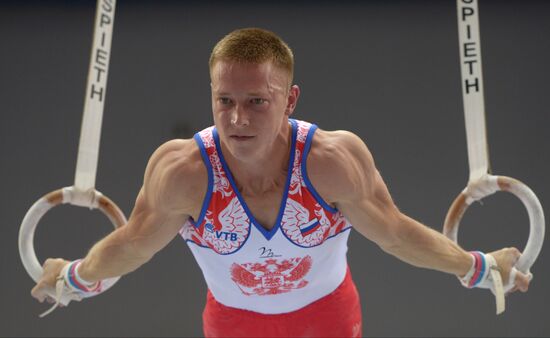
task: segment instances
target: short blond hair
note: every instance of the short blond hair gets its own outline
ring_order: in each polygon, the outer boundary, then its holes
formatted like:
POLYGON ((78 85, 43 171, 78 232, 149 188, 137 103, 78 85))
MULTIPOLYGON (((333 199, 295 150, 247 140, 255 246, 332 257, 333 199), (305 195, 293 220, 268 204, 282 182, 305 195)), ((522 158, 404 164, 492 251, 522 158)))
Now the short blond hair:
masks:
POLYGON ((261 64, 268 61, 288 72, 289 78, 289 83, 292 84, 294 65, 294 57, 292 51, 286 43, 277 35, 270 31, 258 28, 242 28, 234 31, 228 34, 217 43, 213 49, 209 61, 209 67, 211 72, 216 62, 221 60, 245 63, 261 64))

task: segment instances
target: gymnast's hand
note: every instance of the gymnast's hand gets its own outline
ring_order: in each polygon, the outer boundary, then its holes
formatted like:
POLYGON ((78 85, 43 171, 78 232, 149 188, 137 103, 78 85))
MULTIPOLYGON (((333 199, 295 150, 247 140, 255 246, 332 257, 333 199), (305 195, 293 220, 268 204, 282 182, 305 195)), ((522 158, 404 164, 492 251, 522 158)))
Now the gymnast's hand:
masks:
POLYGON ((521 255, 521 253, 518 249, 514 248, 506 248, 496 251, 490 253, 495 259, 499 268, 503 282, 505 286, 509 283, 514 283, 515 286, 506 294, 509 294, 519 290, 522 292, 527 292, 530 282, 532 278, 532 274, 525 274, 518 270, 514 277, 510 275, 512 274, 512 269, 517 262, 521 255), (513 279, 514 280, 510 280, 511 276, 513 279))
POLYGON ((49 292, 54 295, 55 289, 56 281, 61 271, 66 265, 70 263, 69 261, 59 258, 55 259, 47 259, 43 265, 43 273, 40 279, 37 283, 35 287, 31 291, 31 295, 35 298, 41 303, 45 300, 49 303, 53 303, 56 301, 48 295, 48 291, 49 292))

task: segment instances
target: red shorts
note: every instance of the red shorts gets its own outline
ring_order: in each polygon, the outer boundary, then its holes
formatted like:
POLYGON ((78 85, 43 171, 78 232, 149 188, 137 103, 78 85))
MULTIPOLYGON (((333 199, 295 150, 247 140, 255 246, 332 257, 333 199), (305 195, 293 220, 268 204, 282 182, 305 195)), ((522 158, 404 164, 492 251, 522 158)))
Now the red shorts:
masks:
POLYGON ((208 290, 206 305, 203 314, 203 328, 205 337, 362 337, 362 324, 361 309, 357 290, 348 269, 345 279, 336 290, 324 297, 298 310, 289 313, 277 314, 264 314, 225 306, 216 301, 208 290))

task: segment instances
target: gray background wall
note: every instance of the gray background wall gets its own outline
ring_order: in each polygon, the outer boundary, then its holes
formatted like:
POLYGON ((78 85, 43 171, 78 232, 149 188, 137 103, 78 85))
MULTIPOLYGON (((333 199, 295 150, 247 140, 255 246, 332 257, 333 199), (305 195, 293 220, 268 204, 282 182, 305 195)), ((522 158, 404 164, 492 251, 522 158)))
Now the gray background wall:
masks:
MULTIPOLYGON (((338 2, 334 1, 238 2, 119 1, 117 12, 97 183, 97 188, 115 200, 128 215, 131 211, 147 159, 156 147, 172 137, 186 137, 211 123, 207 59, 214 43, 231 29, 257 25, 278 32, 294 50, 296 57, 296 82, 303 90, 295 117, 316 122, 323 129, 351 129, 367 142, 397 204, 403 211, 439 231, 448 207, 467 181, 468 169, 460 87, 455 1, 400 1, 338 2)), ((30 205, 44 193, 72 184, 74 172, 95 6, 94 1, 0 1, 0 175, 2 182, 1 225, 0 336, 201 336, 201 315, 206 289, 200 272, 183 240, 177 239, 140 270, 125 277, 107 294, 56 311, 44 320, 36 318, 47 306, 35 302, 28 294, 33 284, 20 262, 16 245, 20 222, 30 205)), ((411 267, 382 252, 377 246, 353 232, 350 240, 349 261, 363 301, 365 335, 372 336, 550 336, 548 309, 550 273, 547 243, 533 269, 535 278, 528 294, 515 294, 507 298, 507 312, 497 317, 494 313, 494 300, 488 291, 463 289, 453 276, 411 267)), ((519 178, 533 188, 550 216, 550 189, 546 176, 550 170, 548 130, 550 38, 550 3, 542 1, 482 1, 480 5, 482 44, 491 157, 494 173, 519 178)), ((464 248, 490 250, 512 245, 523 248, 528 236, 528 219, 522 204, 511 195, 500 193, 469 209, 459 235, 464 248)), ((110 224, 97 212, 65 206, 51 210, 41 221, 34 243, 39 257, 82 257, 94 242, 109 232, 110 224)))

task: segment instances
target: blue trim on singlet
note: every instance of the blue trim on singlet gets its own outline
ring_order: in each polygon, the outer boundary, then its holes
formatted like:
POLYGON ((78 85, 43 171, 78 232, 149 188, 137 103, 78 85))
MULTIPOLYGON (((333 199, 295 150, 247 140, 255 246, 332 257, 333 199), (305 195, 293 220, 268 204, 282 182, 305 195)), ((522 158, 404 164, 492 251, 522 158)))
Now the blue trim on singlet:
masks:
MULTIPOLYGON (((301 246, 295 243, 290 240, 289 241, 293 244, 303 248, 312 248, 319 245, 323 244, 327 240, 331 239, 352 229, 354 227, 350 226, 340 231, 340 232, 328 237, 321 243, 311 247, 301 246)), ((211 247, 202 245, 192 240, 188 239, 184 239, 186 243, 191 243, 201 248, 209 249, 212 250, 212 248, 211 247)), ((228 254, 232 254, 240 250, 240 247, 237 251, 228 254)), ((242 246, 241 244, 241 247, 243 247, 245 242, 244 241, 242 246)), ((229 255, 227 254, 219 254, 222 255, 229 255)))
MULTIPOLYGON (((213 168, 205 148, 204 143, 199 133, 194 135, 194 139, 197 143, 199 147, 203 161, 207 167, 208 175, 208 188, 207 193, 204 200, 199 218, 195 222, 190 216, 189 221, 195 228, 199 228, 203 221, 211 201, 214 186, 213 173, 213 168)), ((215 252, 220 255, 228 255, 233 254, 239 251, 244 245, 247 241, 250 236, 250 231, 248 231, 247 235, 244 241, 235 251, 227 253, 219 253, 212 249, 211 247, 202 245, 190 239, 184 238, 185 242, 189 243, 193 243, 199 247, 209 249, 215 252)), ((250 221, 248 226, 250 229, 250 221)))
MULTIPOLYGON (((207 164, 209 172, 209 179, 208 184, 209 184, 207 196, 203 205, 199 219, 195 224, 191 222, 197 229, 203 221, 211 201, 212 193, 214 187, 213 174, 213 170, 212 165, 208 156, 205 148, 204 143, 201 138, 199 133, 195 134, 195 139, 198 143, 200 140, 199 146, 203 159, 207 164)), ((245 244, 249 238, 251 233, 250 228, 250 220, 248 226, 249 230, 245 239, 241 244, 235 251, 224 253, 217 252, 210 247, 201 245, 191 240, 185 240, 191 242, 203 248, 207 248, 215 252, 220 255, 230 255, 235 253, 239 251, 245 244)), ((221 147, 217 147, 220 160, 224 166, 224 170, 227 172, 226 168, 222 159, 221 147)), ((217 132, 215 128, 213 127, 212 134, 215 139, 217 136, 217 132)))
POLYGON ((191 219, 191 223, 197 228, 199 227, 203 220, 211 200, 213 189, 213 169, 205 148, 204 143, 199 133, 194 135, 194 139, 198 145, 203 161, 205 164, 208 174, 208 187, 207 192, 203 201, 201 211, 197 220, 196 221, 191 219))
POLYGON ((301 161, 301 166, 302 176, 305 183, 307 187, 310 192, 321 206, 328 211, 334 214, 339 210, 331 206, 322 198, 313 186, 311 182, 308 177, 306 167, 307 157, 309 153, 311 147, 312 141, 313 136, 318 127, 316 125, 312 124, 308 132, 301 161))
POLYGON ((297 122, 289 118, 292 128, 292 133, 290 155, 287 173, 287 177, 285 189, 283 194, 278 216, 273 228, 268 231, 256 221, 236 186, 233 176, 228 167, 224 158, 221 147, 218 134, 216 128, 213 129, 213 136, 221 164, 239 201, 248 217, 250 222, 257 228, 268 241, 274 236, 279 228, 286 205, 293 169, 295 155, 295 151, 297 131, 297 122))

